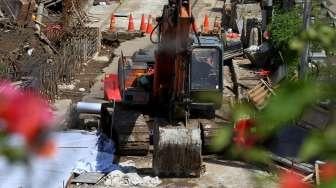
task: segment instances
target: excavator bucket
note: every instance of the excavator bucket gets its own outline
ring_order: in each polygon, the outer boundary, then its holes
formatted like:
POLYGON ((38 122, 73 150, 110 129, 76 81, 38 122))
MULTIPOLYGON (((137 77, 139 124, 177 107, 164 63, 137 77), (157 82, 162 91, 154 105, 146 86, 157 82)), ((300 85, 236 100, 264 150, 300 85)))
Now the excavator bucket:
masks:
POLYGON ((173 126, 169 125, 163 126, 162 123, 155 123, 154 126, 153 139, 154 143, 153 164, 153 169, 155 174, 162 177, 166 177, 170 176, 177 177, 199 177, 201 173, 202 165, 202 161, 201 152, 202 147, 201 132, 199 124, 193 122, 186 126, 173 126))

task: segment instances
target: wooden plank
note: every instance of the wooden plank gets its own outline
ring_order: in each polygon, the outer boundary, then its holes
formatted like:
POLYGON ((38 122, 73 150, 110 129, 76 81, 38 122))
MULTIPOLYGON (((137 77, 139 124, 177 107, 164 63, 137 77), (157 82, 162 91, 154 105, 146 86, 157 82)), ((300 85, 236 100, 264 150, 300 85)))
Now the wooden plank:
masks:
POLYGON ((263 84, 268 88, 273 95, 276 95, 274 91, 268 83, 262 79, 260 79, 263 84))

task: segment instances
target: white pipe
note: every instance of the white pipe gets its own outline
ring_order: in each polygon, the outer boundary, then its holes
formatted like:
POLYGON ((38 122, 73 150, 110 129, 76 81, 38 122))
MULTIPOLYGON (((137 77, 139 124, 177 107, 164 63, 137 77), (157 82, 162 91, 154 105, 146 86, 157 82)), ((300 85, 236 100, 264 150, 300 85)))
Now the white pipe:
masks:
POLYGON ((101 109, 102 105, 101 103, 96 103, 82 102, 78 102, 76 105, 76 111, 79 113, 97 114, 100 114, 101 113, 101 109))

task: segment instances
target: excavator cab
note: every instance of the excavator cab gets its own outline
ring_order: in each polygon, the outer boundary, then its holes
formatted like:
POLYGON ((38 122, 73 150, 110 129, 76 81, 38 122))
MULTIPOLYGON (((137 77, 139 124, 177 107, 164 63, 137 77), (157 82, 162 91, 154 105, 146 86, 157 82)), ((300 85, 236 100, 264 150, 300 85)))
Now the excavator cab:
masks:
POLYGON ((223 52, 223 47, 222 43, 220 39, 214 36, 200 36, 199 38, 194 40, 193 47, 191 52, 190 75, 190 89, 191 103, 190 108, 192 112, 214 110, 220 108, 222 102, 223 84, 222 66, 223 66, 222 56, 223 52))

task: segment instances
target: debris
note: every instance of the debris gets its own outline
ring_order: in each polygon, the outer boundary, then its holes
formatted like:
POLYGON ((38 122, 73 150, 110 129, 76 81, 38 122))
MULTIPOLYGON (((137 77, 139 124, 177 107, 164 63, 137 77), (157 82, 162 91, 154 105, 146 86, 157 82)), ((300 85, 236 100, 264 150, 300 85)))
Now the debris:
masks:
POLYGON ((245 50, 249 51, 254 52, 259 50, 259 46, 255 45, 252 45, 245 50))
POLYGON ((34 50, 34 48, 31 48, 27 50, 27 54, 30 56, 32 56, 32 54, 34 50))
POLYGON ((107 175, 106 179, 105 177, 104 185, 109 186, 114 186, 118 187, 123 186, 130 186, 151 187, 155 187, 161 184, 161 180, 157 177, 152 177, 148 176, 142 177, 136 173, 136 169, 133 161, 127 161, 119 164, 122 170, 117 170, 113 171, 107 175))
POLYGON ((59 88, 57 89, 64 90, 74 90, 76 86, 73 84, 68 84, 62 83, 64 84, 61 84, 57 86, 59 88))
POLYGON ((112 185, 117 187, 124 186, 132 186, 151 187, 155 187, 161 183, 161 182, 158 177, 154 177, 154 178, 148 176, 142 177, 144 178, 140 177, 137 173, 126 173, 126 174, 118 170, 111 172, 107 177, 106 182, 105 180, 104 185, 108 186, 112 186, 112 185))

